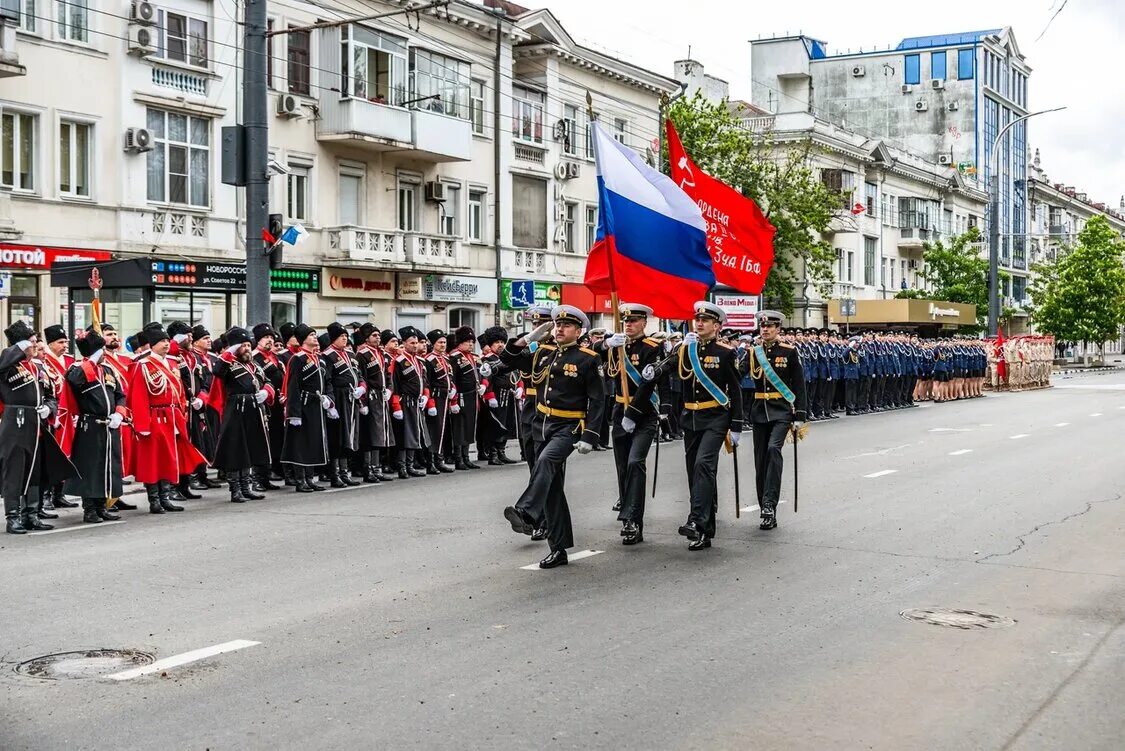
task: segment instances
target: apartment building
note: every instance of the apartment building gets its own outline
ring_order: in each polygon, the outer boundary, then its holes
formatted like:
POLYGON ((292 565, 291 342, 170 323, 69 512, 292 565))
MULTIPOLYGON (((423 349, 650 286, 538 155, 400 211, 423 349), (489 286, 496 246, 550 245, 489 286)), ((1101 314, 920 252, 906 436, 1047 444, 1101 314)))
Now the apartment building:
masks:
MULTIPOLYGON (((271 210, 309 230, 307 240, 287 251, 271 278, 274 323, 301 318, 313 322, 372 320, 382 326, 452 327, 518 321, 518 307, 535 300, 568 300, 593 313, 607 311, 607 302, 580 286, 586 255, 597 227, 597 192, 587 114, 588 93, 597 118, 643 155, 657 136, 659 97, 679 89, 675 81, 578 44, 549 12, 491 0, 484 4, 457 0, 437 10, 374 20, 351 20, 409 7, 399 0, 312 3, 281 0, 271 3, 269 59, 271 210), (499 69, 500 127, 495 126, 494 86, 499 69)), ((101 271, 107 319, 130 331, 148 320, 188 319, 218 331, 244 320, 244 212, 240 190, 222 182, 222 128, 239 122, 242 83, 240 7, 234 0, 21 2, 17 20, 4 26, 0 94, 0 263, 11 275, 8 303, 0 306, 0 325, 24 316, 40 327, 56 321, 85 326, 86 307, 67 304, 91 299, 86 280, 93 264, 101 271)))

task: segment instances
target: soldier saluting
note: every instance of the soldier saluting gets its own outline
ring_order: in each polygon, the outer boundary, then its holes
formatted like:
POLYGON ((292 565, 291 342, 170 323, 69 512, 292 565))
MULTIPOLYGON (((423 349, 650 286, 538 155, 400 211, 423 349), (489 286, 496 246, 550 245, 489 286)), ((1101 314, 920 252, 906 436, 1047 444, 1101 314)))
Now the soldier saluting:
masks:
POLYGON ((754 401, 749 410, 753 433, 756 487, 761 516, 760 529, 767 530, 776 528, 776 509, 779 498, 783 465, 782 448, 793 423, 806 421, 806 398, 805 383, 800 356, 795 348, 778 340, 782 315, 776 311, 764 310, 757 313, 762 342, 751 351, 749 371, 754 383, 754 401))

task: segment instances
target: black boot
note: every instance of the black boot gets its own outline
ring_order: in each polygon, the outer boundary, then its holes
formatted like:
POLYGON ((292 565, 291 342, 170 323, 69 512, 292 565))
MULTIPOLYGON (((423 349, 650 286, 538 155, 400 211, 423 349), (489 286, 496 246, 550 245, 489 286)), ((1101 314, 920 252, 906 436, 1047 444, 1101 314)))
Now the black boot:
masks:
POLYGON ((94 511, 102 521, 118 521, 120 517, 111 513, 106 507, 106 501, 99 499, 94 511))
POLYGON ((27 532, 22 523, 21 515, 18 510, 15 511, 6 511, 6 531, 10 534, 24 534, 27 532))
POLYGON ((697 551, 710 548, 711 546, 711 539, 705 534, 701 534, 698 538, 689 542, 688 549, 691 551, 697 551))
POLYGON ((431 452, 427 452, 425 456, 426 458, 426 475, 440 475, 441 473, 437 466, 438 461, 436 455, 431 452))
POLYGON ((338 472, 341 482, 348 487, 355 487, 361 484, 361 482, 351 478, 348 472, 346 459, 342 458, 337 460, 338 466, 338 472))
POLYGON ((454 450, 453 459, 455 470, 467 470, 470 468, 465 463, 465 461, 460 450, 456 449, 454 450))
POLYGON ((238 472, 239 477, 238 481, 241 491, 242 496, 248 500, 263 500, 265 496, 252 490, 251 483, 251 469, 243 469, 238 472))
POLYGON ((283 464, 282 469, 283 485, 290 487, 297 487, 299 484, 303 486, 303 476, 301 482, 299 483, 295 476, 293 465, 287 464, 283 464))
POLYGON ((444 459, 441 453, 434 452, 432 456, 434 466, 439 473, 453 473, 456 471, 454 467, 447 464, 444 459))
POLYGON ((462 448, 462 459, 467 469, 473 470, 482 468, 480 466, 471 462, 469 455, 469 449, 467 446, 462 448))
POLYGON ((52 501, 55 508, 63 509, 66 508, 77 508, 79 504, 67 500, 64 494, 63 485, 59 484, 54 487, 52 496, 52 501))
POLYGON ((207 469, 205 465, 197 470, 197 476, 203 485, 205 489, 218 489, 223 487, 223 483, 209 478, 207 474, 207 469))
POLYGON ((643 541, 643 532, 640 526, 635 522, 628 521, 624 523, 622 531, 622 541, 623 545, 635 545, 643 541))
POLYGON ((251 470, 252 476, 254 480, 253 488, 256 492, 271 491, 275 491, 282 488, 276 485, 271 482, 269 467, 258 467, 251 470))
POLYGON ((159 493, 159 484, 145 484, 145 489, 149 506, 150 513, 155 514, 164 514, 165 510, 160 502, 159 493))
POLYGON ((167 512, 180 512, 184 510, 183 506, 178 506, 172 503, 174 487, 170 481, 162 480, 158 484, 159 494, 159 502, 161 507, 167 512))
POLYGON ((343 488, 348 486, 340 479, 337 463, 335 459, 330 458, 325 469, 325 478, 329 483, 332 488, 343 488))
POLYGON ((51 525, 45 524, 38 518, 38 512, 34 511, 25 511, 22 516, 22 524, 25 530, 29 531, 47 531, 55 528, 51 525))
POLYGON ((498 448, 494 447, 488 450, 487 464, 490 466, 503 466, 503 465, 498 456, 499 452, 498 448))
POLYGON ((248 499, 243 495, 240 482, 234 475, 233 471, 232 473, 228 474, 228 480, 227 482, 230 495, 230 501, 233 503, 245 503, 248 499))
POLYGON ((761 517, 760 530, 771 530, 777 528, 776 514, 774 510, 770 509, 763 509, 761 512, 761 517))
POLYGON ((520 464, 519 460, 512 459, 506 455, 506 447, 500 446, 497 450, 497 457, 501 465, 520 464))
MULTIPOLYGON (((43 492, 40 507, 41 512, 49 512, 55 510, 55 505, 53 504, 53 500, 55 491, 55 487, 49 487, 43 492)), ((51 518, 49 517, 40 517, 43 518, 51 518)))
POLYGON ((169 500, 183 501, 186 500, 197 500, 202 498, 202 496, 192 491, 190 487, 190 476, 181 474, 179 483, 175 485, 169 484, 169 500))
POLYGON ((326 489, 324 486, 318 484, 314 479, 315 475, 314 474, 315 470, 310 467, 303 468, 304 472, 305 484, 307 488, 313 491, 320 492, 326 489))
POLYGON ((410 477, 407 470, 407 461, 405 455, 406 451, 403 451, 398 460, 398 479, 409 479, 410 477))
POLYGON ((97 513, 97 505, 101 502, 100 499, 95 499, 83 498, 82 502, 83 514, 83 523, 94 524, 103 522, 101 518, 97 513))
POLYGON ((117 510, 121 510, 128 511, 137 509, 136 505, 127 502, 122 498, 117 498, 113 505, 113 509, 117 510))
POLYGON ((427 472, 418 470, 415 466, 415 450, 404 450, 403 453, 406 457, 405 464, 407 470, 407 474, 411 477, 425 477, 427 472))
POLYGON ((40 519, 58 519, 59 515, 46 510, 41 505, 39 510, 36 515, 40 519))

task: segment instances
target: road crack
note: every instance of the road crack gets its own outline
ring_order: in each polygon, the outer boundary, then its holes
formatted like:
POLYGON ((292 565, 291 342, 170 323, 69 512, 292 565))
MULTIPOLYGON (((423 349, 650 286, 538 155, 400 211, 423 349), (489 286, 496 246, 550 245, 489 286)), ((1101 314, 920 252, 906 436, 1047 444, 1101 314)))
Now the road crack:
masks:
POLYGON ((975 563, 984 563, 992 559, 1010 556, 1025 548, 1030 538, 1041 530, 1051 526, 1060 525, 1071 520, 1088 514, 1094 506, 1119 500, 1123 497, 1121 493, 1112 498, 1095 501, 1088 501, 1083 509, 1067 515, 1059 519, 1049 521, 1038 525, 1027 532, 1017 536, 1019 544, 1009 551, 1001 553, 992 553, 976 560, 975 563))

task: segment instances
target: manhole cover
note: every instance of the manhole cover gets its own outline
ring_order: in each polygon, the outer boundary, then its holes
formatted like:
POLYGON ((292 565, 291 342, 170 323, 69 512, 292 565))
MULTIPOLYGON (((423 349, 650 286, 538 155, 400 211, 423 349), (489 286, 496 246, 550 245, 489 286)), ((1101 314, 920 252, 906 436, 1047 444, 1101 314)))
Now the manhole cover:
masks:
POLYGON ((37 678, 52 680, 100 678, 118 672, 150 664, 155 660, 152 654, 134 650, 106 649, 94 649, 53 654, 35 658, 18 664, 15 669, 18 673, 37 678))
POLYGON ((936 608, 915 608, 901 611, 900 615, 905 619, 930 624, 968 630, 972 629, 995 628, 1013 626, 1016 621, 1006 617, 967 610, 936 608))

